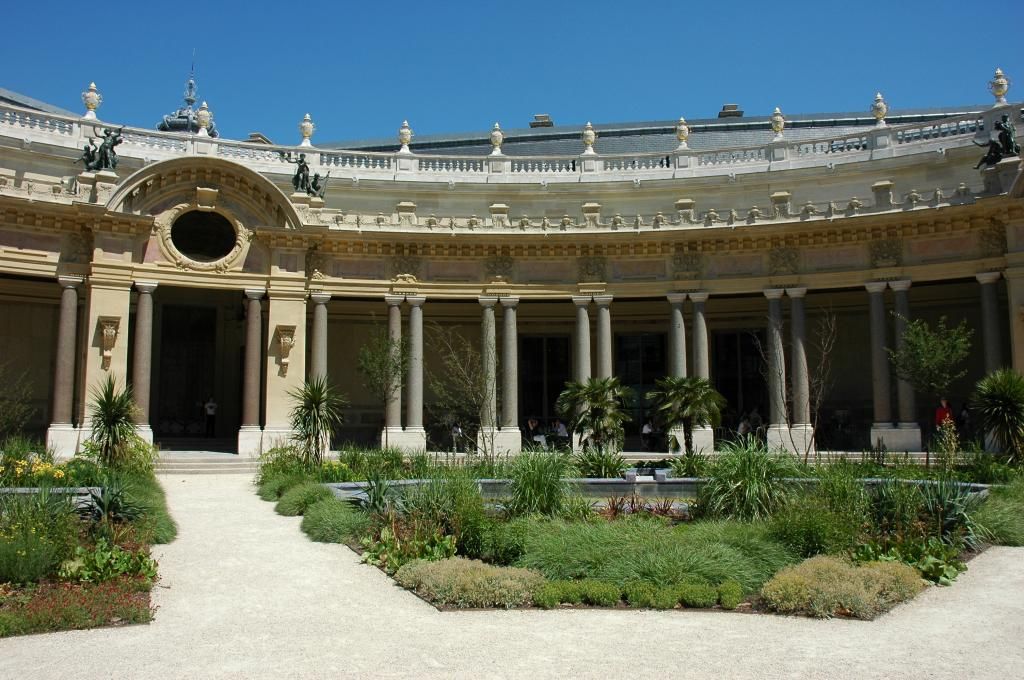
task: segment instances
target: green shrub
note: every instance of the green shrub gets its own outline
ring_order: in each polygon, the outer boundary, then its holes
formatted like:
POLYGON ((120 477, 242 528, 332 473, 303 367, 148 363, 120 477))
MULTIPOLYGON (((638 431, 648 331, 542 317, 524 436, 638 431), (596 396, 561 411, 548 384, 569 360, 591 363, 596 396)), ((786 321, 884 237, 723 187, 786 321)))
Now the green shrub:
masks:
POLYGON ((627 467, 625 460, 614 450, 610 448, 588 448, 579 452, 573 459, 573 463, 580 476, 590 478, 615 478, 620 477, 627 467))
POLYGON ((313 541, 328 543, 346 543, 357 542, 369 532, 372 522, 371 517, 346 502, 332 497, 322 499, 313 503, 306 508, 300 527, 313 541))
POLYGON ((674 586, 663 586, 655 589, 652 601, 652 605, 655 609, 664 610, 675 608, 679 603, 679 594, 678 587, 674 586))
POLYGON ((982 540, 977 536, 971 516, 981 503, 980 496, 971 493, 957 482, 949 478, 945 478, 926 483, 921 487, 922 511, 928 533, 952 546, 963 540, 969 548, 977 548, 982 540))
POLYGON ((992 488, 988 497, 982 505, 973 512, 972 519, 978 529, 978 534, 986 540, 999 545, 1016 546, 1024 546, 1024 477, 1020 477, 1004 488, 992 488))
POLYGON ((306 477, 310 471, 301 451, 297 447, 290 445, 278 445, 261 454, 258 461, 258 468, 256 476, 256 484, 261 487, 272 478, 281 477, 306 477))
POLYGON ((523 453, 514 460, 510 472, 510 478, 508 510, 512 515, 525 515, 534 514, 557 515, 561 510, 567 493, 566 484, 562 479, 568 466, 568 457, 562 454, 538 451, 523 453))
POLYGON ((157 458, 156 450, 136 434, 134 419, 137 411, 130 386, 119 389, 113 375, 108 375, 106 379, 90 391, 92 400, 89 406, 89 414, 91 421, 91 432, 89 440, 83 445, 82 455, 96 461, 105 468, 143 474, 152 472, 157 458))
POLYGON ((37 494, 0 496, 0 582, 27 583, 37 581, 56 572, 58 566, 72 551, 77 538, 77 524, 71 504, 67 498, 48 494, 45 490, 37 494))
POLYGON ((318 482, 307 482, 291 488, 282 495, 275 508, 276 513, 285 516, 295 516, 303 514, 307 507, 318 501, 334 497, 331 490, 318 482))
POLYGON ((1016 460, 1024 451, 1024 377, 1014 369, 1007 368, 995 371, 978 381, 972 400, 971 407, 980 422, 983 431, 991 433, 998 447, 1012 460, 1016 460))
POLYGON ((555 581, 559 589, 559 598, 561 603, 565 604, 578 605, 583 602, 583 593, 579 582, 575 581, 555 581))
POLYGON ((734 580, 728 580, 719 585, 718 590, 718 601, 723 609, 732 610, 737 608, 744 600, 744 591, 742 585, 734 580))
POLYGON ((701 485, 698 493, 697 508, 701 516, 749 520, 769 517, 787 498, 790 486, 787 479, 796 476, 796 461, 790 454, 770 452, 752 440, 745 443, 728 445, 709 470, 707 481, 701 485))
POLYGON ((863 518, 868 513, 868 496, 862 478, 878 476, 879 470, 866 470, 861 466, 843 458, 826 465, 820 465, 813 470, 819 481, 811 494, 835 512, 863 518))
POLYGON ((396 523, 381 527, 379 534, 364 537, 361 542, 363 549, 363 561, 380 567, 389 573, 393 573, 409 562, 420 560, 435 561, 446 559, 454 556, 456 552, 455 537, 441 533, 435 528, 427 529, 417 525, 407 526, 396 523))
POLYGON ((102 582, 125 576, 142 579, 146 584, 151 584, 157 575, 157 562, 150 557, 147 549, 126 550, 101 538, 92 548, 78 546, 73 557, 60 564, 59 575, 64 580, 87 582, 102 582))
POLYGON ((122 476, 124 492, 129 502, 140 511, 133 523, 143 539, 154 544, 164 544, 172 542, 177 534, 177 527, 168 510, 165 493, 154 473, 122 476))
POLYGON ((533 604, 538 607, 544 609, 551 609, 557 607, 561 602, 561 591, 557 583, 546 581, 536 588, 532 595, 533 604))
POLYGON ((438 561, 416 561, 406 564, 397 571, 395 578, 399 584, 414 591, 432 603, 463 608, 490 607, 512 608, 531 604, 533 594, 543 582, 543 578, 537 574, 524 569, 494 566, 475 560, 455 557, 438 561))
POLYGON ((922 507, 923 501, 919 487, 913 484, 908 484, 889 478, 869 488, 868 496, 869 515, 873 523, 875 531, 882 534, 903 535, 914 532, 922 507))
POLYGON ((385 479, 400 479, 406 476, 406 467, 403 454, 400 450, 392 448, 381 449, 371 448, 343 447, 339 452, 339 462, 344 463, 352 471, 353 479, 362 480, 378 477, 385 479))
POLYGON ((782 613, 808 615, 823 618, 839 615, 868 619, 898 603, 914 596, 924 587, 916 570, 899 562, 877 562, 856 566, 835 557, 818 556, 782 570, 763 586, 761 593, 762 601, 768 609, 782 613))
POLYGON ((772 536, 803 557, 807 557, 823 553, 839 553, 853 548, 856 544, 860 529, 860 520, 854 515, 833 510, 828 504, 814 497, 801 496, 792 500, 776 512, 769 522, 772 536))
POLYGON ((698 478, 706 475, 711 465, 710 460, 707 455, 700 451, 688 451, 677 457, 672 459, 670 468, 672 476, 676 478, 698 478))
POLYGON ((681 584, 677 590, 679 600, 685 607, 692 608, 709 608, 714 606, 718 601, 718 590, 710 584, 694 582, 681 584))
POLYGON ((402 513, 413 521, 432 527, 442 534, 455 537, 458 553, 471 558, 481 558, 487 550, 486 542, 490 521, 486 514, 483 500, 476 481, 463 471, 456 469, 448 469, 440 476, 413 487, 406 492, 401 503, 402 513))
POLYGON ((522 555, 524 551, 528 527, 528 522, 524 520, 513 520, 506 522, 492 521, 488 526, 485 539, 484 559, 491 563, 507 566, 516 562, 522 555))
POLYGON ((347 482, 351 481, 353 477, 352 472, 348 465, 342 462, 333 460, 325 460, 315 472, 318 481, 325 483, 334 483, 347 482))
POLYGON ((732 522, 705 522, 673 528, 656 519, 630 517, 612 522, 579 523, 556 520, 529 520, 525 537, 524 552, 516 564, 539 571, 551 580, 598 579, 614 583, 619 588, 632 581, 646 581, 662 587, 696 579, 716 584, 733 577, 749 589, 756 589, 781 567, 794 562, 795 556, 782 545, 769 537, 766 527, 732 522))
POLYGON ((616 584, 595 579, 585 579, 578 582, 578 586, 582 602, 594 606, 610 607, 619 604, 622 594, 620 588, 616 584))
POLYGON ((590 521, 596 517, 595 502, 578 493, 569 493, 564 498, 561 509, 558 516, 569 521, 590 521))
POLYGON ((641 581, 631 582, 626 584, 623 590, 624 598, 630 607, 639 608, 653 608, 656 594, 656 587, 650 583, 641 581))
POLYGON ((258 494, 260 498, 266 501, 276 501, 280 499, 283 494, 293 487, 309 481, 308 477, 305 473, 299 472, 284 472, 265 477, 258 487, 258 494))
POLYGON ((98 486, 102 485, 105 475, 104 471, 93 461, 80 456, 76 456, 62 465, 66 475, 66 479, 65 483, 69 486, 98 486))

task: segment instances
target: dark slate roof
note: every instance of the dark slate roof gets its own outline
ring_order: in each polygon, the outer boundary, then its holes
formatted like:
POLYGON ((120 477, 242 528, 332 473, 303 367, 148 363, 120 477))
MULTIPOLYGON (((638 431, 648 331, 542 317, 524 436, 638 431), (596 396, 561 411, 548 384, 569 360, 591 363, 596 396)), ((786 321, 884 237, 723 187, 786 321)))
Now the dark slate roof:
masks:
POLYGON ((81 115, 81 112, 77 113, 66 110, 4 88, 0 88, 0 103, 4 103, 58 115, 75 117, 81 115))
MULTIPOLYGON (((593 125, 599 135, 595 147, 599 154, 666 153, 676 149, 675 120, 593 125)), ((754 146, 769 143, 774 136, 768 116, 687 120, 690 131, 688 144, 691 149, 699 150, 754 146)), ((580 137, 584 124, 537 128, 503 129, 505 139, 501 149, 508 155, 576 155, 584 150, 580 137)), ((786 115, 785 138, 790 141, 855 134, 874 126, 876 120, 867 112, 786 115)), ((413 152, 424 154, 485 155, 491 152, 488 130, 480 132, 415 136, 410 146, 413 152)), ((886 119, 890 125, 924 122, 965 114, 975 114, 987 109, 990 105, 966 106, 923 109, 891 110, 886 119)), ((388 152, 394 152, 398 147, 397 140, 393 137, 366 140, 317 143, 319 148, 388 152)))

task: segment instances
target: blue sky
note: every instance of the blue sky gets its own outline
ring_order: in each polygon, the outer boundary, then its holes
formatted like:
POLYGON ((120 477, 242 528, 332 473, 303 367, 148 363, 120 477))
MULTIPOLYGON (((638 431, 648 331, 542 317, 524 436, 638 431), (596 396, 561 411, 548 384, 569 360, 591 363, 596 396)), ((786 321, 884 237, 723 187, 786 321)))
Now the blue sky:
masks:
POLYGON ((485 130, 499 120, 504 128, 525 127, 534 113, 550 113, 557 124, 713 117, 725 102, 737 103, 749 115, 767 115, 775 105, 790 113, 866 110, 880 89, 893 109, 992 102, 985 85, 997 65, 1016 81, 1009 99, 1024 101, 1024 1, 969 3, 942 0, 860 3, 738 1, 722 2, 594 2, 584 4, 552 2, 198 2, 10 3, 3 11, 8 29, 0 46, 4 65, 0 85, 74 111, 82 110, 79 93, 94 79, 104 96, 101 119, 148 127, 179 105, 194 47, 197 51, 200 97, 208 101, 224 137, 240 138, 257 129, 279 143, 298 143, 297 124, 306 111, 319 127, 313 141, 391 137, 405 117, 419 134, 485 130))

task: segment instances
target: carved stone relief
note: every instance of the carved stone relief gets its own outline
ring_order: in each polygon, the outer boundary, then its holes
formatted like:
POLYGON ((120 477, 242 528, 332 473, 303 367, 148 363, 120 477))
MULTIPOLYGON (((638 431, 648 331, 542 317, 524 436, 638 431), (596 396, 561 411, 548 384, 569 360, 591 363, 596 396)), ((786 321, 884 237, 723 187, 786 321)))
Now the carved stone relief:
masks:
POLYGON ((705 265, 703 254, 698 252, 689 252, 687 253, 676 253, 672 259, 672 270, 673 274, 676 279, 698 279, 702 277, 705 265))
POLYGON ((578 279, 580 283, 595 282, 603 282, 606 278, 606 258, 599 256, 578 257, 578 279))
POLYGON ((900 266, 902 262, 903 241, 898 238, 888 238, 886 239, 873 241, 870 245, 870 256, 872 268, 900 266))
POLYGON ((511 281, 514 263, 513 258, 506 256, 495 256, 488 258, 485 262, 485 277, 489 280, 499 277, 506 281, 511 281))
POLYGON ((796 248, 786 247, 773 248, 769 253, 769 273, 772 275, 786 275, 797 274, 799 270, 799 252, 796 248))
POLYGON ((215 211, 226 218, 235 230, 235 242, 228 254, 218 260, 207 262, 196 261, 181 253, 172 241, 172 228, 176 219, 184 213, 198 208, 196 203, 181 203, 155 216, 152 231, 158 238, 160 248, 165 258, 179 269, 184 270, 225 272, 240 264, 244 259, 255 233, 248 229, 231 213, 221 208, 215 211))
POLYGON ((393 279, 401 275, 410 275, 417 279, 421 273, 422 261, 420 257, 400 255, 392 257, 390 263, 391 274, 393 279))
POLYGON ((979 238, 980 254, 984 257, 996 257, 1004 255, 1007 247, 1006 238, 1006 230, 1004 225, 1000 221, 993 220, 990 225, 979 233, 979 238))

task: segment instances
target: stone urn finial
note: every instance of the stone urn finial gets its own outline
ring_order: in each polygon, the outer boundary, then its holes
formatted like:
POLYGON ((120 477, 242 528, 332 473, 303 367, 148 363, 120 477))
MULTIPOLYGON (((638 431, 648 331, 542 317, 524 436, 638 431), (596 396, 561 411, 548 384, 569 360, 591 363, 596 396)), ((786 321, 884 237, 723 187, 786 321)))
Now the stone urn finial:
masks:
POLYGON ((678 150, 683 150, 688 148, 688 144, 687 142, 690 131, 689 127, 686 122, 684 117, 681 116, 675 128, 676 137, 679 142, 678 150))
POLYGON ((102 102, 102 96, 98 91, 95 82, 90 82, 87 90, 81 93, 81 99, 87 111, 82 118, 89 119, 97 119, 96 111, 102 102))
POLYGON ((311 138, 315 130, 315 126, 309 113, 307 112, 298 126, 302 140, 299 146, 307 147, 312 146, 311 142, 311 138))
POLYGON ((783 139, 783 132, 785 125, 785 119, 779 107, 776 107, 770 118, 771 124, 771 128, 775 134, 775 141, 783 139))
POLYGON ((209 136, 208 128, 209 128, 212 118, 212 113, 208 107, 207 102, 203 101, 196 115, 196 120, 199 127, 197 135, 200 136, 209 136))
POLYGON ((597 153, 596 152, 593 147, 597 138, 597 134, 592 125, 588 120, 585 126, 581 136, 585 149, 583 153, 588 155, 597 153))
POLYGON ((491 145, 493 147, 491 155, 502 155, 501 146, 504 139, 504 134, 500 127, 499 123, 495 121, 495 123, 489 137, 491 145))
POLYGON ((407 120, 404 120, 398 132, 398 140, 401 146, 399 152, 400 153, 411 153, 409 146, 414 134, 407 120))
POLYGON ((876 120, 876 124, 878 127, 882 127, 886 126, 885 117, 888 111, 888 106, 880 92, 876 92, 873 104, 871 106, 871 112, 876 120))
POLYGON ((1010 81, 1004 74, 1001 68, 996 68, 993 79, 988 84, 988 88, 995 98, 996 101, 995 106, 1007 105, 1006 95, 1010 86, 1010 81))

